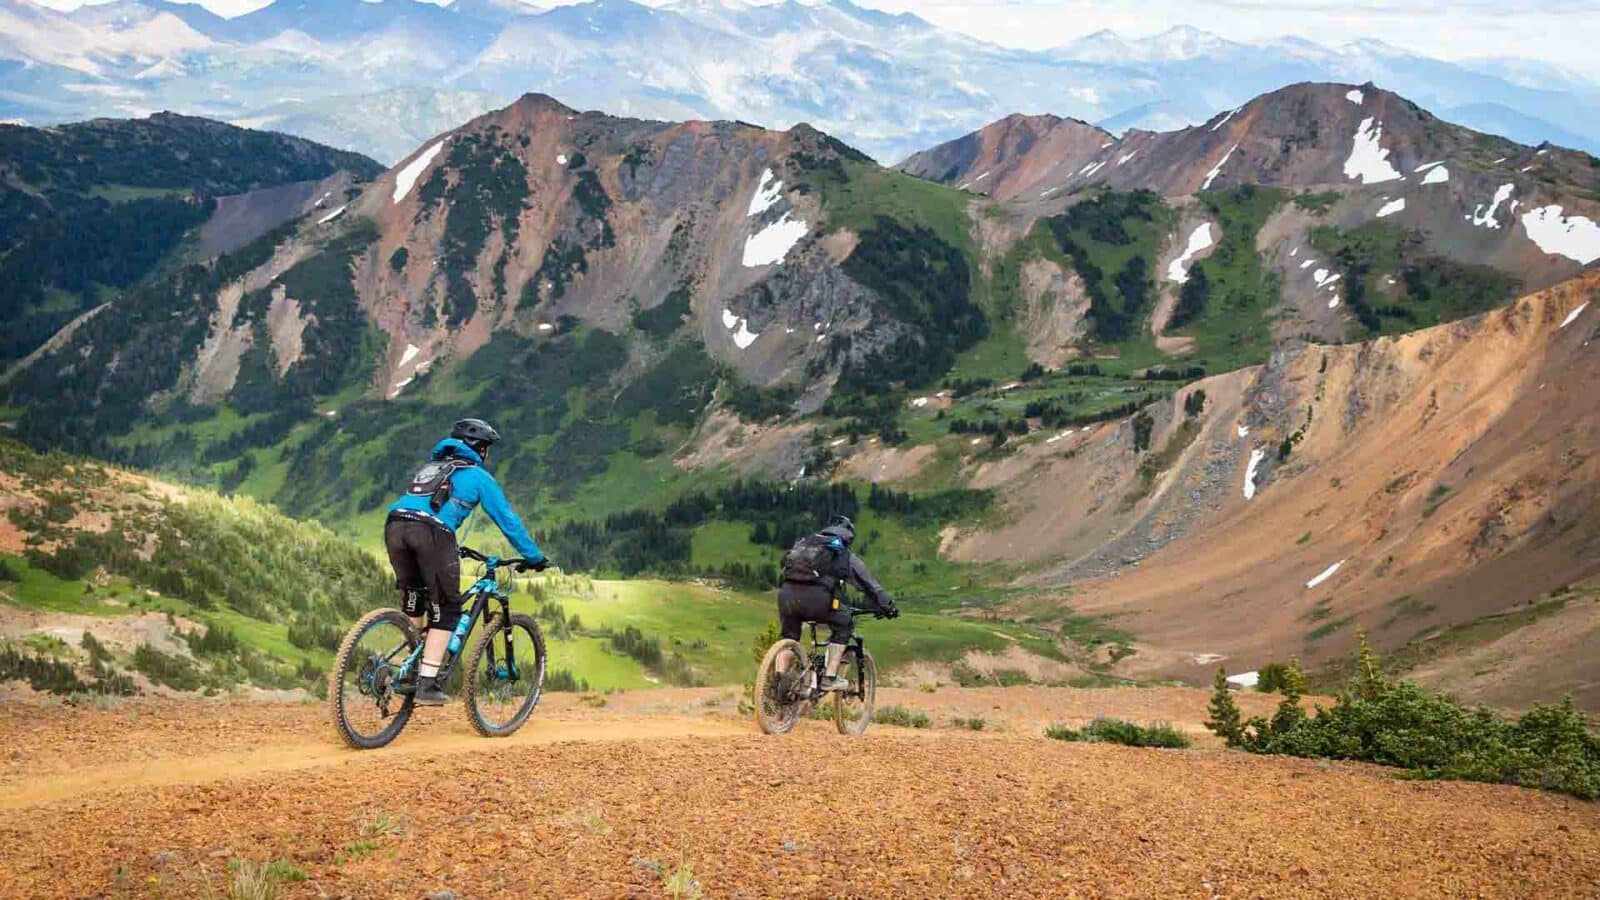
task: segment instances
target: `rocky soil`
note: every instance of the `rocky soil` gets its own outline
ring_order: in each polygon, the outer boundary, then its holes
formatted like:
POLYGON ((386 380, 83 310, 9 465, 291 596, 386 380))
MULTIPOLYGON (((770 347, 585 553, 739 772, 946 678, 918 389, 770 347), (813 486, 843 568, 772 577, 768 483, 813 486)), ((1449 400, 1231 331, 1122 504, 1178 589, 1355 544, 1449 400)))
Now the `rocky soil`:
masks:
POLYGON ((1203 716, 1204 692, 1173 689, 1106 691, 887 692, 886 699, 930 709, 937 722, 929 731, 876 726, 862 739, 843 739, 825 722, 807 722, 790 737, 762 737, 734 711, 727 690, 650 692, 610 697, 602 708, 557 696, 512 740, 473 737, 456 707, 429 713, 387 750, 362 754, 336 747, 319 705, 139 702, 108 709, 75 709, 14 697, 0 703, 0 731, 7 739, 0 881, 11 897, 226 896, 244 864, 280 860, 279 896, 332 897, 1198 896, 1576 896, 1592 892, 1600 876, 1600 816, 1592 803, 1510 787, 1401 781, 1377 768, 1250 756, 1221 750, 1155 751, 1048 741, 1033 727, 1038 717, 1078 718, 1098 712, 1190 722, 1203 716), (955 730, 946 715, 990 707, 999 732, 955 730))

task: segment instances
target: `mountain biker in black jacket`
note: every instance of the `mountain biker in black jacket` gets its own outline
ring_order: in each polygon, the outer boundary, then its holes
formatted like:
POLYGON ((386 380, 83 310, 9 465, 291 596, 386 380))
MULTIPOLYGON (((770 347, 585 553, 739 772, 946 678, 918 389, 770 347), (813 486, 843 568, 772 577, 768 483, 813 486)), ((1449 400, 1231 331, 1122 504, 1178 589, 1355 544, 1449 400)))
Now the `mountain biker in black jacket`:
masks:
MULTIPOLYGON (((855 538, 853 522, 846 516, 836 516, 818 534, 842 545, 842 552, 848 556, 848 569, 840 572, 839 576, 810 581, 795 581, 786 577, 779 590, 778 609, 781 638, 799 641, 805 622, 825 623, 830 627, 824 676, 818 685, 824 692, 849 689, 848 682, 837 675, 844 651, 853 634, 853 616, 841 599, 841 588, 846 585, 854 586, 886 618, 895 618, 900 614, 892 598, 873 577, 864 562, 849 550, 855 538)), ((779 670, 787 669, 787 660, 780 660, 779 670)))

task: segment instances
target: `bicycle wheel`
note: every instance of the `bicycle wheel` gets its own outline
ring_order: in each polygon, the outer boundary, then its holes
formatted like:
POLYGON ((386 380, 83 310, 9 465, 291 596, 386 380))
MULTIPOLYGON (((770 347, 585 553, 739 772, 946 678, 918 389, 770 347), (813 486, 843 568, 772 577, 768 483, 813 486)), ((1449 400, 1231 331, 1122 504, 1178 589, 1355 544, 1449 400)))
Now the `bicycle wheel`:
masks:
POLYGON ((848 679, 853 689, 849 691, 835 692, 834 718, 837 730, 842 734, 859 735, 864 733, 871 721, 875 706, 876 676, 875 663, 869 652, 861 651, 859 657, 855 649, 851 648, 846 653, 839 672, 840 676, 848 679))
POLYGON ((486 737, 510 736, 523 725, 541 698, 547 662, 545 642, 537 622, 526 614, 513 614, 508 623, 498 617, 481 635, 468 656, 462 674, 465 684, 467 718, 477 732, 486 737))
POLYGON ((783 734, 792 730, 800 719, 806 699, 806 687, 807 655, 798 641, 785 639, 774 643, 767 652, 758 668, 755 684, 754 713, 758 727, 765 734, 783 734), (780 659, 786 652, 787 656, 780 668, 780 659))
POLYGON ((330 676, 328 696, 333 723, 343 741, 354 749, 374 749, 387 745, 403 730, 414 709, 414 697, 393 693, 393 684, 401 666, 418 645, 418 638, 407 615, 396 609, 380 609, 369 613, 352 627, 341 643, 330 676))

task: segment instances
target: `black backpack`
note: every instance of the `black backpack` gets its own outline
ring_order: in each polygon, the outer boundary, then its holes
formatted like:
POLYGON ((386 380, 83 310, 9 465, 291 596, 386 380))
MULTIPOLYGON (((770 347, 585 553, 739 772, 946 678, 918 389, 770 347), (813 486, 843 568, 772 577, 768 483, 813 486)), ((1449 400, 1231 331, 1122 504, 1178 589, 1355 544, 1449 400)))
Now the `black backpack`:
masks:
POLYGON ((850 571, 850 554, 843 541, 836 537, 820 534, 809 534, 800 537, 782 559, 781 565, 784 581, 799 583, 820 583, 832 591, 847 579, 850 571))
POLYGON ((408 496, 429 496, 431 509, 437 514, 452 495, 452 485, 451 478, 456 471, 476 465, 468 460, 455 457, 448 457, 440 460, 431 460, 414 474, 406 492, 408 496))

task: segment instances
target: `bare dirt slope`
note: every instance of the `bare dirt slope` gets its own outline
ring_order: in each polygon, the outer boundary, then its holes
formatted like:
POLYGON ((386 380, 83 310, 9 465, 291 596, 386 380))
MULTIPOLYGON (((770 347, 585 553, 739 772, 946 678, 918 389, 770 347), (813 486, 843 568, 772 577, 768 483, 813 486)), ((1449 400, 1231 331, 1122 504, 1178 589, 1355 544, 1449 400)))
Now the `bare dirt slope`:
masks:
MULTIPOLYGON (((1380 648, 1392 648, 1430 630, 1516 609, 1565 587, 1589 584, 1600 574, 1600 530, 1592 516, 1600 474, 1600 398, 1592 388, 1600 370, 1595 338, 1600 332, 1600 276, 1570 282, 1479 318, 1358 346, 1293 348, 1279 353, 1244 395, 1238 429, 1226 433, 1241 451, 1233 460, 1229 500, 1219 512, 1189 523, 1186 535, 1152 557, 1111 577, 1078 582, 1072 604, 1080 611, 1112 614, 1152 645, 1128 661, 1130 672, 1200 677, 1191 656, 1222 653, 1235 671, 1298 652, 1316 659, 1347 652, 1356 627, 1368 628, 1380 648), (1243 497, 1252 454, 1258 454, 1253 500, 1243 497)), ((1500 678, 1491 693, 1501 703, 1559 697, 1532 666, 1523 678, 1500 678)), ((1582 646, 1553 640, 1544 644, 1568 673, 1581 671, 1582 646)), ((1591 708, 1600 698, 1600 685, 1566 683, 1591 708)))
MULTIPOLYGON (((721 706, 722 692, 621 695, 603 710, 556 702, 511 741, 476 739, 453 708, 433 713, 386 751, 362 754, 334 747, 319 706, 140 703, 100 712, 11 700, 0 706, 0 732, 15 750, 0 781, 7 799, 0 878, 13 897, 226 895, 238 860, 287 860, 307 878, 279 886, 287 896, 424 896, 447 889, 457 896, 854 896, 1575 896, 1591 891, 1600 875, 1600 819, 1593 804, 1517 788, 1396 781, 1380 768, 1254 757, 1211 749, 1171 752, 1049 742, 1029 728, 992 733, 876 727, 863 739, 840 738, 823 722, 806 722, 794 736, 765 739, 721 706)), ((1201 691, 1060 692, 1023 701, 1083 713, 1084 704, 1133 704, 1192 719, 1205 701, 1201 691)), ((928 704, 1007 704, 1003 697, 942 690, 928 704)))

